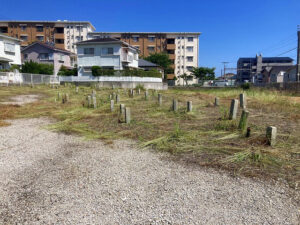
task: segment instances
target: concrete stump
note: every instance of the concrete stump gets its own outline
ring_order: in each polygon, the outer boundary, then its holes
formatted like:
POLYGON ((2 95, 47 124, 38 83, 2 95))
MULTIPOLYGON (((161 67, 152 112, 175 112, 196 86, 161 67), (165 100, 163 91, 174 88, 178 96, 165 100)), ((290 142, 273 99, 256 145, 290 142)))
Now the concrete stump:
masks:
POLYGON ((110 109, 112 113, 114 110, 114 100, 111 100, 110 103, 110 109))
POLYGON ((112 100, 116 99, 116 93, 114 91, 112 95, 112 100))
POLYGON ((92 90, 92 97, 96 97, 96 91, 94 90, 92 90))
POLYGON ((174 99, 173 100, 172 110, 176 112, 177 110, 178 112, 178 100, 174 99))
POLYGON ((69 94, 67 92, 65 95, 66 102, 70 101, 69 100, 69 94))
POLYGON ((97 108, 97 101, 95 95, 94 97, 92 97, 94 110, 95 109, 97 108))
POLYGON ((160 107, 162 104, 162 94, 158 94, 158 103, 160 107))
POLYGON ((116 103, 119 103, 120 101, 120 95, 118 93, 116 96, 116 103))
POLYGON ((61 96, 60 92, 58 92, 57 95, 57 99, 60 100, 61 96))
POLYGON ((146 89, 145 94, 145 100, 148 100, 148 91, 146 89))
POLYGON ((76 94, 78 94, 79 91, 79 87, 77 85, 75 89, 76 94))
POLYGON ((125 109, 125 121, 128 125, 129 124, 131 120, 130 109, 131 108, 127 107, 125 109))
POLYGON ((112 99, 112 95, 110 93, 109 98, 111 101, 112 99))
POLYGON ((239 97, 240 101, 240 107, 244 109, 246 108, 246 96, 243 92, 242 95, 241 93, 239 97))
POLYGON ((88 95, 87 98, 88 103, 87 107, 90 108, 92 103, 92 99, 90 95, 88 95))
POLYGON ((269 126, 268 128, 267 126, 266 133, 267 141, 268 145, 272 146, 276 144, 277 130, 277 128, 273 126, 269 126))
POLYGON ((238 100, 236 99, 232 99, 230 109, 229 119, 232 120, 236 119, 237 115, 238 105, 238 100))
POLYGON ((219 97, 216 97, 215 100, 215 104, 213 105, 218 106, 220 105, 219 102, 219 97))
POLYGON ((187 104, 187 112, 192 112, 192 101, 188 101, 187 104))
POLYGON ((125 104, 120 104, 120 113, 122 116, 125 112, 125 104))
POLYGON ((249 114, 249 111, 248 111, 244 109, 242 112, 239 124, 239 129, 242 129, 240 130, 245 131, 247 127, 249 114))
POLYGON ((140 87, 138 90, 138 95, 140 95, 141 91, 140 92, 140 87))

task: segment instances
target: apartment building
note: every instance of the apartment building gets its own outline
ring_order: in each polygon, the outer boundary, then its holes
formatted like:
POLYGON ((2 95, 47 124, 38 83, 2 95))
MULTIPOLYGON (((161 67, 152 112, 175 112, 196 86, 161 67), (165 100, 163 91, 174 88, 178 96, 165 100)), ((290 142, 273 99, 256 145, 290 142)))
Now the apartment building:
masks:
MULTIPOLYGON (((176 85, 184 85, 184 80, 179 76, 185 73, 190 74, 193 67, 198 67, 199 51, 199 37, 201 33, 189 32, 166 32, 162 33, 152 32, 89 32, 88 35, 88 39, 113 38, 121 40, 139 49, 140 51, 140 55, 145 57, 151 54, 155 53, 164 52, 168 53, 169 57, 172 62, 172 66, 173 71, 167 74, 167 80, 175 80, 175 76, 177 78, 175 82, 176 85)), ((197 83, 197 78, 193 78, 188 81, 189 84, 197 83)))
POLYGON ((256 57, 250 58, 239 58, 237 64, 237 81, 241 83, 246 81, 255 83, 259 83, 263 82, 263 70, 268 67, 290 66, 294 65, 293 64, 293 59, 289 57, 264 57, 261 55, 256 55, 256 57))
POLYGON ((21 39, 21 47, 25 47, 29 45, 34 42, 42 42, 53 45, 57 48, 64 49, 76 53, 76 48, 75 43, 79 41, 87 40, 87 36, 89 32, 96 31, 94 27, 90 22, 86 21, 76 21, 58 20, 56 21, 0 21, 0 33, 16 38, 21 39))

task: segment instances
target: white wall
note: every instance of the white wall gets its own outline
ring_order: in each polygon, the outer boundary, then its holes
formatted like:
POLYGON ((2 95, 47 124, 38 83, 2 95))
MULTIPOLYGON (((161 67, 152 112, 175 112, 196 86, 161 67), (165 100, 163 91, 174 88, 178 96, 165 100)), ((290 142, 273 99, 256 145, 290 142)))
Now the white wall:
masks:
POLYGON ((19 42, 8 37, 7 38, 5 37, 0 36, 0 57, 8 58, 9 59, 13 61, 8 64, 13 65, 11 64, 21 65, 21 57, 20 44, 19 42), (6 52, 5 49, 5 43, 15 44, 14 45, 14 52, 6 52))

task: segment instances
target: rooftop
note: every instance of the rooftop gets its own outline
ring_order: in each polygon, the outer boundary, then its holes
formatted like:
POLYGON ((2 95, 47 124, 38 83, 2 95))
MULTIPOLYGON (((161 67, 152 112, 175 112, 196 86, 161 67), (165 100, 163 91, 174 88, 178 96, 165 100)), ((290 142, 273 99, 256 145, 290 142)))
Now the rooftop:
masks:
POLYGON ((138 64, 139 67, 158 67, 158 65, 149 61, 143 59, 139 59, 138 64))
POLYGON ((202 33, 200 32, 89 32, 89 34, 189 34, 199 35, 202 33))
POLYGON ((40 42, 35 42, 31 44, 22 49, 22 52, 35 45, 38 44, 44 47, 52 50, 55 51, 63 52, 69 54, 75 54, 71 52, 64 49, 61 49, 46 43, 40 42))
POLYGON ((18 41, 21 42, 21 40, 13 37, 7 36, 9 35, 1 34, 0 32, 0 37, 6 38, 12 40, 18 41))

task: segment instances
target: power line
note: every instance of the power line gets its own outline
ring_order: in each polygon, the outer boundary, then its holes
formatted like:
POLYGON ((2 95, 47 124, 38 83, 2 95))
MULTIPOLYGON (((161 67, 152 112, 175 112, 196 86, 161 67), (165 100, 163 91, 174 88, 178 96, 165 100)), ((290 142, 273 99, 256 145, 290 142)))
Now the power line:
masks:
POLYGON ((278 55, 276 57, 283 55, 297 49, 297 47, 294 48, 289 50, 278 55))

